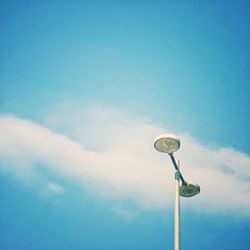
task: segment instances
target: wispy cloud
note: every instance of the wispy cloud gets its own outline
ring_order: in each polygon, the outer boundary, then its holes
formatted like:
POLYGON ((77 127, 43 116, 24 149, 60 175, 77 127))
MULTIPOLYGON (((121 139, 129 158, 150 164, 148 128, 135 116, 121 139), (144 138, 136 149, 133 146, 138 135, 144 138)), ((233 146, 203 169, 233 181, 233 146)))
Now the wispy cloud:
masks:
MULTIPOLYGON (((46 126, 12 116, 0 116, 0 158, 2 171, 7 171, 29 184, 35 176, 39 178, 41 168, 54 174, 58 177, 68 178, 92 190, 102 197, 133 200, 140 207, 146 209, 160 209, 169 205, 173 195, 173 170, 168 156, 155 151, 152 142, 159 133, 166 132, 172 132, 166 128, 130 117, 116 109, 95 106, 76 111, 71 110, 71 113, 57 112, 46 118, 46 126)), ((199 183, 201 187, 201 194, 191 199, 183 199, 184 205, 207 212, 230 212, 239 211, 244 215, 249 215, 250 195, 249 178, 250 156, 231 148, 213 148, 201 144, 190 135, 183 133, 177 133, 182 142, 181 149, 176 153, 176 157, 181 159, 182 170, 187 179, 199 183)), ((53 184, 49 185, 51 190, 60 193, 64 188, 53 184)))
POLYGON ((53 182, 49 182, 47 186, 48 191, 54 194, 62 194, 63 192, 63 187, 57 183, 53 182))

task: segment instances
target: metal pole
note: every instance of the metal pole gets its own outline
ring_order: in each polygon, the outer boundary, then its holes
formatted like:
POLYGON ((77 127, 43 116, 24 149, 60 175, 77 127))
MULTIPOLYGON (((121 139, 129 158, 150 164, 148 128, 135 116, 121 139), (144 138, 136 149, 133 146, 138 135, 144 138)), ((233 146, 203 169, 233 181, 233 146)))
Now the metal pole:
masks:
MULTIPOLYGON (((175 193, 175 204, 174 221, 174 250, 179 250, 181 249, 180 234, 180 174, 179 169, 178 169, 175 174, 175 188, 176 186, 175 193)), ((178 160, 178 165, 180 165, 179 162, 178 160)))

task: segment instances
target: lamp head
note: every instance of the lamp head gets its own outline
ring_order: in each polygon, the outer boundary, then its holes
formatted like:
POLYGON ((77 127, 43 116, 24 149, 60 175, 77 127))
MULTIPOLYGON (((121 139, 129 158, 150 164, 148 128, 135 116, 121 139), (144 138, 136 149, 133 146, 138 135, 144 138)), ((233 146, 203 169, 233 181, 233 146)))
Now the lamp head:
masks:
POLYGON ((177 151, 180 147, 180 141, 176 136, 169 134, 162 134, 158 136, 157 136, 154 141, 154 146, 157 151, 166 153, 171 154, 177 151))
POLYGON ((200 186, 198 184, 190 183, 185 183, 180 186, 180 195, 184 197, 191 197, 197 195, 200 191, 200 186))

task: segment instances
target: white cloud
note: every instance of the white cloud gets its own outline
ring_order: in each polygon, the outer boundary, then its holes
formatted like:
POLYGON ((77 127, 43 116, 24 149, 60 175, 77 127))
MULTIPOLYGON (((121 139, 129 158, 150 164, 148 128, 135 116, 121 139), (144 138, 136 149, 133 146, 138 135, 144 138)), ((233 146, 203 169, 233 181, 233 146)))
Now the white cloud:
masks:
POLYGON ((57 183, 53 182, 50 182, 47 184, 47 188, 50 193, 57 194, 62 194, 64 189, 63 188, 62 186, 57 183))
MULTIPOLYGON (((30 121, 11 116, 0 116, 0 153, 1 169, 10 172, 27 183, 31 181, 34 176, 39 177, 41 167, 61 177, 71 179, 85 187, 90 188, 100 196, 114 199, 129 199, 135 201, 138 206, 145 209, 160 209, 169 205, 173 198, 174 184, 173 178, 174 172, 170 161, 167 155, 155 151, 152 143, 156 135, 163 132, 172 132, 165 128, 132 118, 113 108, 103 108, 95 106, 69 112, 56 112, 46 118, 45 123, 50 129, 30 121)), ((197 181, 201 187, 201 192, 198 196, 188 199, 182 198, 184 206, 208 212, 239 212, 244 215, 249 215, 250 195, 249 178, 250 156, 229 148, 220 148, 214 149, 201 144, 189 135, 182 133, 176 135, 181 138, 182 143, 181 148, 176 154, 177 158, 181 159, 181 167, 184 175, 188 180, 197 181)), ((60 187, 53 184, 52 190, 61 192, 60 187)))

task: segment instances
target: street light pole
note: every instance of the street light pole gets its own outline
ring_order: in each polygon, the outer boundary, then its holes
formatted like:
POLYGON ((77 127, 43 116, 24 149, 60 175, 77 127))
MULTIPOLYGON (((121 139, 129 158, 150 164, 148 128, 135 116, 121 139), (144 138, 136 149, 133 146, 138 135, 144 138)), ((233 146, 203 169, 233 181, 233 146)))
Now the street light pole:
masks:
POLYGON ((175 174, 175 193, 174 226, 174 250, 180 250, 181 248, 180 225, 180 196, 187 197, 191 197, 196 195, 200 192, 200 188, 198 184, 190 183, 186 182, 180 170, 179 161, 177 166, 173 153, 177 151, 180 147, 180 140, 176 137, 174 135, 166 134, 162 134, 158 136, 157 136, 154 142, 154 146, 157 151, 167 153, 170 157, 172 161, 174 167, 176 171, 175 174), (181 184, 180 186, 180 182, 181 180, 181 184))
POLYGON ((177 170, 175 174, 175 204, 174 221, 174 250, 179 250, 181 249, 180 242, 180 172, 177 170))

